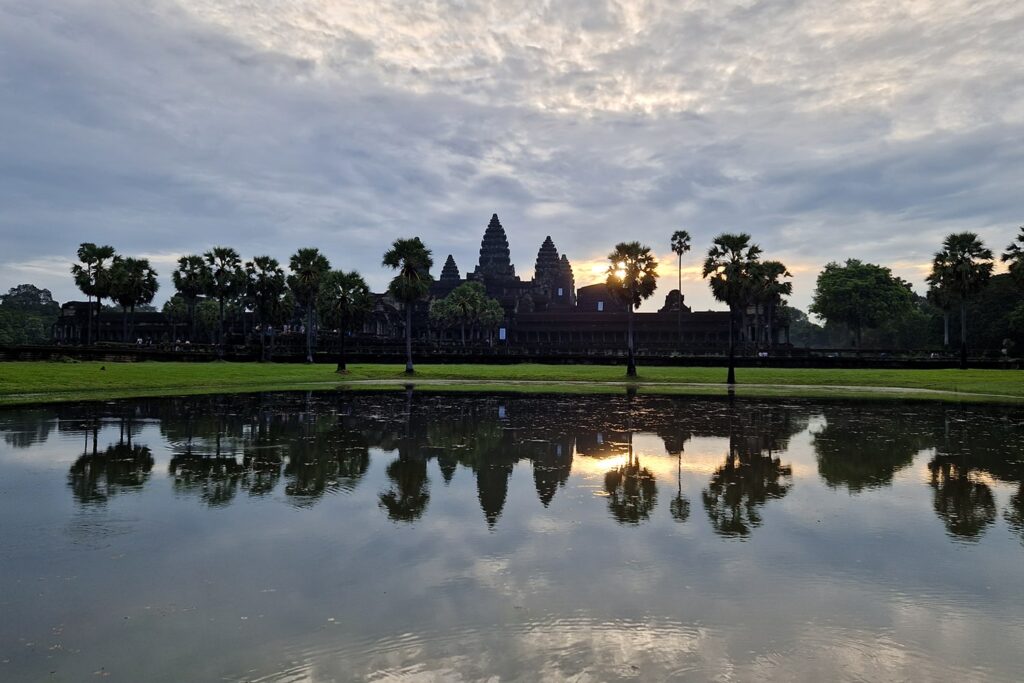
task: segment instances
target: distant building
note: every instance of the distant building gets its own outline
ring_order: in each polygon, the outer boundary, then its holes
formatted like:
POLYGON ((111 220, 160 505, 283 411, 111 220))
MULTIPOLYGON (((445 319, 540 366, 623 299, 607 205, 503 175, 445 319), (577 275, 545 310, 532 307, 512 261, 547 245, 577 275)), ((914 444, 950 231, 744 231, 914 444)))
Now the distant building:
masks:
MULTIPOLYGON (((493 214, 482 236, 477 265, 464 276, 452 255, 448 255, 431 287, 428 300, 414 305, 414 332, 417 340, 441 343, 454 340, 453 332, 433 329, 428 318, 430 302, 444 297, 465 281, 481 283, 488 296, 497 300, 506 313, 496 343, 530 352, 586 352, 619 351, 624 347, 628 315, 626 306, 615 301, 604 283, 576 287, 572 265, 565 254, 560 254, 552 238, 547 236, 538 249, 532 280, 521 279, 511 261, 508 237, 497 215, 493 214)), ((678 289, 670 290, 658 312, 634 312, 634 327, 638 349, 654 351, 722 352, 729 339, 729 314, 724 311, 693 312, 678 289)), ((355 341, 390 343, 403 338, 405 318, 401 304, 388 293, 374 294, 374 309, 355 334, 355 341)), ((136 313, 133 336, 156 342, 169 342, 187 335, 187 325, 158 312, 136 313)), ((70 302, 61 307, 61 315, 53 330, 54 341, 83 344, 86 336, 86 302, 70 302)), ((95 341, 120 341, 122 337, 122 316, 105 310, 96 317, 93 335, 95 341)), ((235 333, 231 340, 239 344, 253 328, 250 319, 230 324, 235 333)), ((737 322, 737 340, 752 338, 754 311, 748 313, 746 329, 737 322)), ((781 324, 775 323, 774 342, 780 341, 781 324)), ((299 323, 283 328, 285 332, 299 328, 299 323)))

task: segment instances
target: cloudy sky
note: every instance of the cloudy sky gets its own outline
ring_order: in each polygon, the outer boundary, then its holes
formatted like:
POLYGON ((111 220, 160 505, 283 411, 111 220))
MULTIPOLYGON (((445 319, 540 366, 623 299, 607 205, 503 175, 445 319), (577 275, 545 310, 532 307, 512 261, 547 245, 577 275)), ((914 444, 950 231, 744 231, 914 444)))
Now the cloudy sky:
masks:
POLYGON ((246 258, 266 252, 284 261, 298 246, 319 246, 340 268, 360 270, 377 290, 388 282, 379 257, 394 237, 420 235, 441 261, 451 252, 464 272, 474 265, 483 229, 494 211, 506 226, 518 272, 528 277, 545 234, 575 263, 578 285, 596 281, 595 269, 616 241, 640 238, 668 260, 658 302, 676 279, 668 236, 683 227, 695 237, 683 291, 696 309, 713 305, 698 274, 700 254, 719 231, 745 231, 794 272, 794 304, 805 308, 822 264, 853 257, 884 263, 920 287, 931 254, 947 231, 974 229, 996 250, 1009 243, 1024 215, 1024 4, 1018 0, 816 1, 735 2, 716 0, 442 2, 295 0, 0 0, 0 289, 27 281, 50 288, 60 301, 77 296, 67 272, 79 241, 110 243, 123 253, 149 256, 163 277, 159 303, 169 294, 172 263, 179 255, 221 244, 235 246, 246 258))

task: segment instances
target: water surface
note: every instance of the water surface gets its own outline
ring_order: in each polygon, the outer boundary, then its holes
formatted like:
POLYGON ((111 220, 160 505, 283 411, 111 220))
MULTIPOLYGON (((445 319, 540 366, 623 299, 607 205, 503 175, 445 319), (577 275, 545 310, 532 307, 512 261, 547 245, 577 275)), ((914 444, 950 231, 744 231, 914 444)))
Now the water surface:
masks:
POLYGON ((752 401, 648 397, 526 397, 396 393, 370 394, 289 393, 129 401, 0 411, 0 680, 116 681, 571 680, 1017 680, 1024 663, 1024 419, 1019 409, 928 404, 752 401))

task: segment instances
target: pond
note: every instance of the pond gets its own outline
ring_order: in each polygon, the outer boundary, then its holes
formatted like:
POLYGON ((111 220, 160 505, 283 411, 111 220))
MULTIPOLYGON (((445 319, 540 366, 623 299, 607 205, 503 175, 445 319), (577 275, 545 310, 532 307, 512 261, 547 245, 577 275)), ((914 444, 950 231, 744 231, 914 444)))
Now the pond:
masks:
POLYGON ((294 393, 155 399, 0 411, 0 680, 129 681, 554 680, 1018 680, 1024 663, 1024 421, 1021 409, 916 403, 766 401, 628 396, 469 395, 402 391, 375 393, 294 393))

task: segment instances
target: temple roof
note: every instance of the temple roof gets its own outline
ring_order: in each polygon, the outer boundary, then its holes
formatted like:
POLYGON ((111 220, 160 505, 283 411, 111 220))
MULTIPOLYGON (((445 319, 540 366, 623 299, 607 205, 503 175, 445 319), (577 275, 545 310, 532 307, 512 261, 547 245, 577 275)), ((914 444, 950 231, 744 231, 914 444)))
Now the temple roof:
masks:
POLYGON ((539 282, 546 281, 551 282, 557 277, 560 271, 560 262, 558 252, 550 236, 547 236, 540 248, 538 252, 535 268, 534 279, 539 282))
POLYGON ((445 282, 450 281, 459 281, 461 278, 460 272, 452 255, 449 254, 440 275, 440 280, 445 282))
POLYGON ((497 214, 493 214, 482 239, 478 266, 475 272, 479 275, 496 277, 515 277, 515 267, 511 264, 509 244, 504 230, 498 218, 497 214))

